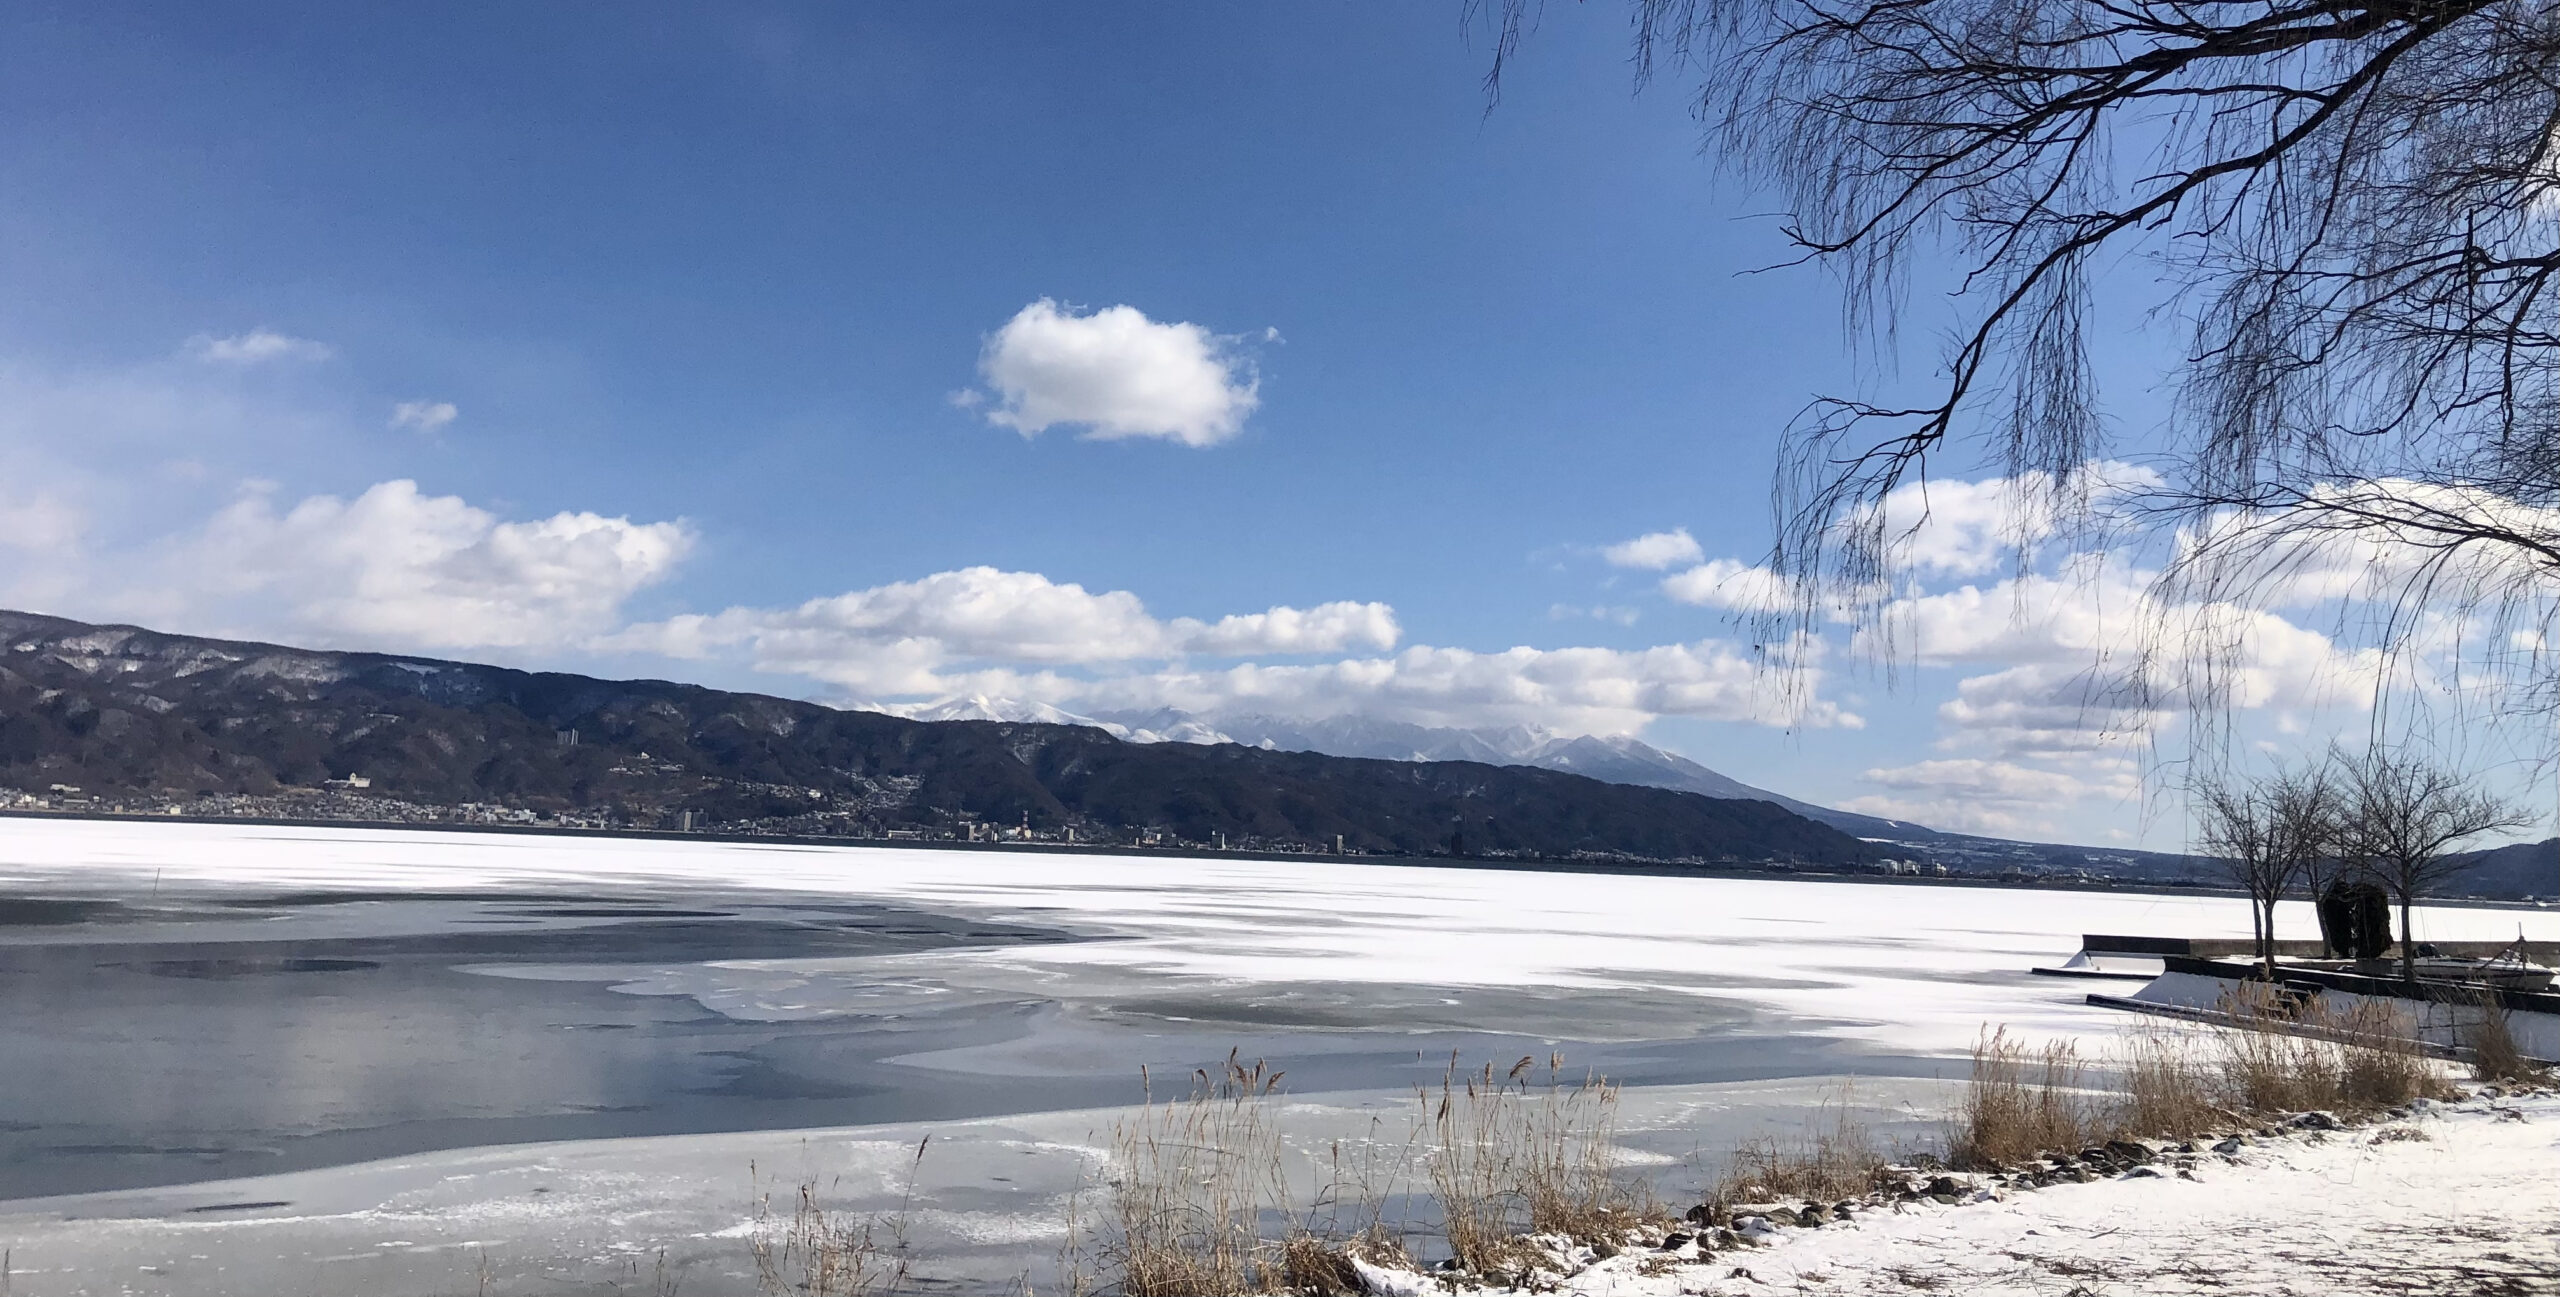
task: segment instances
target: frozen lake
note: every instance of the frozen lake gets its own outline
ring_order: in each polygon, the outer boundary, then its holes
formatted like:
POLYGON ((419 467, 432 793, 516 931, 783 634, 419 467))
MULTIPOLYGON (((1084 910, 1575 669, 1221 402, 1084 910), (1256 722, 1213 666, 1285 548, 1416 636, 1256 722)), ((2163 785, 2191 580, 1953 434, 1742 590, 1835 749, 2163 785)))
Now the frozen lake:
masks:
MULTIPOLYGON (((734 1291, 746 1261, 736 1233, 763 1175, 818 1178, 854 1207, 896 1196, 914 1139, 936 1136, 917 1193, 918 1248, 963 1287, 1039 1268, 1063 1225, 1063 1200, 1146 1070, 1178 1078, 1238 1051, 1287 1069, 1292 1139, 1313 1147, 1403 1110, 1448 1065, 1561 1053, 1628 1084, 1628 1145, 1672 1186, 1740 1134, 1787 1125, 1849 1077, 1886 1120, 1925 1127, 1983 1025, 2099 1036, 2120 1021, 2081 1002, 2088 985, 2027 975, 2090 932, 2246 935, 2240 901, 2151 895, 1312 863, 819 848, 741 843, 3 819, 0 840, 0 1229, 12 1293, 472 1292, 485 1265, 501 1291, 604 1292, 664 1248, 695 1295, 734 1291)), ((2552 912, 2444 909, 2421 914, 2423 938, 2560 937, 2552 912)))

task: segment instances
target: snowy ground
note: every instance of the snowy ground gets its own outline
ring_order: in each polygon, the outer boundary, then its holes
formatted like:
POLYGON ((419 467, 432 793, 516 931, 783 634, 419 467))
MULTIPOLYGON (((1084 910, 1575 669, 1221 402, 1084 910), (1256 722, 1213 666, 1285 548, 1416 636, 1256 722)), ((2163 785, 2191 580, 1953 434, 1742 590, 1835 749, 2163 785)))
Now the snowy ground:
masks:
POLYGON ((1629 1252, 1564 1278, 1554 1291, 1586 1297, 1634 1297, 1948 1293, 1979 1297, 2059 1297, 2063 1294, 2248 1294, 2257 1297, 2430 1294, 2538 1294, 2560 1292, 2560 1098, 2545 1096, 2509 1102, 2474 1101, 2384 1126, 2256 1141, 2228 1157, 2200 1156, 2189 1179, 2151 1174, 2004 1194, 2002 1200, 1947 1207, 1924 1203, 1813 1229, 1781 1230, 1767 1246, 1727 1252, 1704 1264, 1665 1266, 1659 1258, 1629 1252))
MULTIPOLYGON (((954 1290, 981 1291, 1045 1267, 1063 1227, 1063 1201, 1118 1114, 1055 1098, 1072 1078, 1130 1078, 1138 1065, 1236 1041, 1292 1070, 1291 1142, 1312 1152, 1377 1120, 1404 1121, 1414 1077, 1439 1066, 1415 1045, 1454 1038, 1578 1042, 1640 1077, 1626 1104, 1629 1147, 1672 1190, 1695 1187, 1708 1159, 1745 1134, 1793 1130, 1851 1074, 1875 1121, 1930 1126, 1982 1025, 2096 1038, 2123 1021, 2081 1001, 2090 984, 2025 974, 2072 952, 2082 932, 2245 936, 2247 911, 2237 900, 2152 895, 1246 861, 815 848, 741 843, 0 819, 0 896, 217 897, 302 890, 855 900, 1076 933, 1089 941, 948 948, 849 958, 522 964, 470 972, 537 985, 577 983, 698 1005, 732 1023, 911 1019, 941 1004, 1037 1001, 1034 1027, 1006 1040, 904 1054, 889 1061, 915 1078, 1015 1084, 1016 1109, 970 1120, 452 1148, 368 1163, 182 1186, 0 1202, 10 1297, 88 1294, 452 1293, 473 1291, 485 1263, 496 1293, 646 1291, 638 1274, 662 1247, 686 1270, 688 1297, 739 1291, 744 1210, 756 1189, 815 1177, 843 1208, 894 1206, 906 1149, 934 1135, 916 1198, 917 1250, 954 1290)), ((364 922, 352 909, 216 924, 0 928, 0 941, 250 941, 364 922)), ((2560 939, 2560 912, 2422 910, 2422 937, 2560 939)), ((0 1123, 43 1123, 46 1096, 0 1093, 0 1123)), ((2308 911, 2287 911, 2287 935, 2310 935, 2308 911)), ((2379 1157, 2452 1145, 2374 1148, 2379 1157)))

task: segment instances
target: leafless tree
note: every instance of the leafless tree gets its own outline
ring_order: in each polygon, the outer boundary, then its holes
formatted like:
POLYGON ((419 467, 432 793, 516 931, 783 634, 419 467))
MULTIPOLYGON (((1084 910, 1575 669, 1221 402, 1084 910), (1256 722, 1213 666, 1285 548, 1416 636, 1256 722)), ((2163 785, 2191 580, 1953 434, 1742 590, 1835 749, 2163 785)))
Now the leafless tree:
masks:
MULTIPOLYGON (((2099 270, 2149 256, 2157 273, 2111 273, 2106 286, 2191 323, 2166 482, 2144 500, 2223 549, 2190 549, 2174 574, 2219 589, 2266 578, 2263 565, 2325 535, 2415 541, 2430 555, 2395 592, 2516 609, 2560 568, 2560 77, 2560 8, 2545 0, 1629 0, 1636 79, 1676 76, 1692 89, 1714 153, 1739 178, 1780 198, 1800 258, 1837 271, 1854 331, 1890 335, 1918 266, 1934 277, 1947 258, 1959 317, 1937 376, 1908 400, 1826 397, 1812 403, 1785 442, 1773 563, 1798 592, 1800 620, 1890 597, 1897 544, 1918 521, 1881 506, 1953 442, 1970 440, 2021 482, 2022 538, 2089 516, 2085 464, 2103 451, 2102 408, 2090 347, 2099 270)), ((1493 89, 1542 0, 1473 0, 1495 26, 1493 89)))
POLYGON ((2472 790, 2463 778, 2418 756, 2375 749, 2341 767, 2345 812, 2341 836, 2342 853, 2352 866, 2392 893, 2400 913, 2400 943, 2403 977, 2414 978, 2415 945, 2412 912, 2415 900, 2435 891, 2471 863, 2452 854, 2461 844, 2480 835, 2530 824, 2530 816, 2499 798, 2472 790))
POLYGON ((2316 767, 2255 778, 2214 778, 2194 780, 2188 791, 2199 850, 2218 861, 2251 901, 2256 957, 2271 976, 2275 961, 2275 911, 2280 901, 2311 884, 2316 867, 2332 853, 2339 822, 2336 799, 2326 771, 2316 767))
POLYGON ((2302 893, 2316 902, 2342 871, 2343 834, 2348 810, 2334 760, 2280 770, 2270 781, 2269 798, 2280 826, 2280 841, 2295 860, 2295 880, 2302 893))
POLYGON ((2274 906, 2291 888, 2295 881, 2273 844, 2276 833, 2273 811, 2256 787, 2247 783, 2206 781, 2189 788, 2189 802, 2196 821, 2197 849, 2219 862, 2228 876, 2245 891, 2250 901, 2255 957, 2271 970, 2274 958, 2272 930, 2274 906))

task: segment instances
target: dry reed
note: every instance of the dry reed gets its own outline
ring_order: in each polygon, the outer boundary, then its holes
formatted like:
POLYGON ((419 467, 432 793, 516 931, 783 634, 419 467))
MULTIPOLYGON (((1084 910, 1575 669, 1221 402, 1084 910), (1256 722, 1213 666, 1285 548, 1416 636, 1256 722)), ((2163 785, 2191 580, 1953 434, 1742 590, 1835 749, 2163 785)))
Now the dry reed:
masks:
POLYGON ((1488 1064, 1480 1072, 1460 1073, 1452 1063, 1437 1094, 1422 1093, 1432 1139, 1427 1173, 1443 1215, 1443 1235, 1456 1261, 1472 1272, 1488 1274, 1518 1271, 1537 1255, 1525 1235, 1557 1235, 1581 1243, 1608 1241, 1659 1213, 1642 1186, 1619 1174, 1613 1155, 1619 1095, 1616 1085, 1594 1075, 1569 1084, 1558 1080, 1562 1059, 1549 1059, 1545 1084, 1534 1084, 1535 1058, 1525 1057, 1499 1077, 1488 1064))
POLYGON ((1369 1291, 1354 1261, 1390 1270, 1417 1270, 1414 1259, 1395 1238, 1381 1231, 1370 1231, 1342 1240, 1301 1230, 1290 1235, 1278 1248, 1278 1276, 1283 1291, 1315 1297, 1359 1297, 1369 1291))
POLYGON ((1098 1252, 1123 1297, 1209 1297, 1269 1291, 1285 1280, 1286 1257, 1266 1245, 1262 1231, 1264 1213, 1287 1207, 1280 1140, 1266 1107, 1282 1075, 1258 1061, 1246 1067, 1232 1053, 1221 1076, 1196 1071, 1192 1090, 1185 1098, 1147 1105, 1115 1129, 1108 1215, 1114 1232, 1098 1252))
POLYGON ((2478 1081, 2512 1084, 2538 1082, 2548 1078, 2548 1069, 2525 1054, 2514 1037, 2510 1011, 2496 991, 2484 989, 2476 996, 2475 1015, 2462 1026, 2461 1043, 2469 1059, 2472 1075, 2478 1081))
POLYGON ((814 1180, 800 1185, 791 1217, 786 1221, 775 1216, 769 1194, 758 1195, 748 1244, 757 1269, 758 1291, 766 1297, 884 1297, 906 1284, 912 1274, 906 1248, 906 1223, 917 1177, 930 1137, 920 1141, 908 1166, 904 1197, 897 1213, 852 1215, 828 1210, 821 1204, 814 1180))
POLYGON ((2214 1055, 2193 1029, 2167 1026, 2145 1026, 2132 1029, 2121 1042, 2118 1061, 2123 1092, 2119 1119, 2113 1124, 2128 1132, 2160 1138, 2187 1139, 2218 1133, 2238 1123, 2224 1101, 2224 1088, 2214 1055))
POLYGON ((2360 1000, 2333 1005, 2326 996, 2299 1005, 2267 988, 2254 985, 2227 998, 2222 1006, 2232 1023, 2218 1033, 2228 1103, 2246 1112, 2268 1114, 2327 1109, 2366 1113, 2400 1105, 2415 1098, 2442 1094, 2445 1088, 2406 1011, 2381 1000, 2360 1000))
POLYGON ((1767 1137, 1739 1142, 1728 1158, 1724 1172, 1707 1194, 1707 1205, 1720 1221, 1736 1205, 1794 1199, 1830 1203, 1863 1196, 1878 1186, 1890 1161, 1852 1109, 1853 1092, 1845 1089, 1836 1101, 1827 1100, 1806 1134, 1790 1141, 1767 1137))
POLYGON ((2077 1149, 2117 1133, 2117 1105, 2090 1091, 2084 1083, 2085 1066, 2073 1041, 2058 1040, 2034 1049, 2009 1035, 2006 1026, 1985 1032, 1976 1042, 1969 1085, 1948 1141, 1949 1161, 1960 1167, 1992 1168, 2023 1162, 2045 1152, 2077 1149))
POLYGON ((1390 1228, 1386 1220, 1386 1203, 1411 1181, 1421 1150, 1422 1132, 1416 1123, 1399 1145, 1381 1138, 1384 1122, 1373 1115, 1367 1139, 1355 1140, 1348 1156, 1340 1139, 1329 1145, 1326 1174, 1299 1223, 1281 1245, 1281 1269, 1286 1287, 1297 1293, 1364 1293, 1353 1260, 1388 1268, 1417 1269, 1403 1242, 1403 1228, 1390 1228))
POLYGON ((1950 1160, 1960 1166, 1990 1170, 2123 1137, 2189 1139, 2253 1126, 2267 1118, 2315 1110, 2367 1115, 2448 1091, 2404 1011, 2373 999, 2331 1005, 2324 997, 2305 1001, 2253 983, 2221 1002, 2222 1021, 2210 1026, 2148 1026, 2128 1032, 2115 1055, 2110 1088, 2092 1087, 2073 1041, 2030 1048, 2001 1029, 1985 1032, 1974 1050, 1972 1075, 1948 1139, 1950 1160))

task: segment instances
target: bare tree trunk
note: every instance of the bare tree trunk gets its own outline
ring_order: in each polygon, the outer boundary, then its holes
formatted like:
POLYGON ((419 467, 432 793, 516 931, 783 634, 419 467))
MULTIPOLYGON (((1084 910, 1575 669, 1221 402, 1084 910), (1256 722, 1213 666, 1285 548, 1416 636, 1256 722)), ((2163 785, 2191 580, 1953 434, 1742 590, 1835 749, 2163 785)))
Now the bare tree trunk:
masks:
POLYGON ((2413 906, 2410 892, 2404 889, 2399 894, 2401 925, 2401 960, 2404 980, 2415 982, 2414 959, 2413 906))

